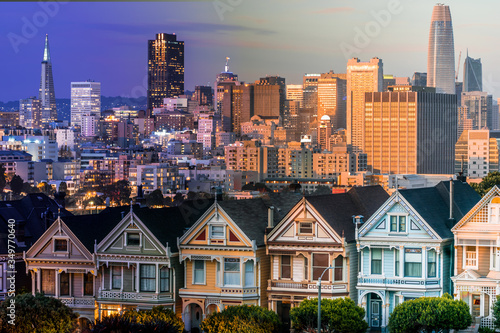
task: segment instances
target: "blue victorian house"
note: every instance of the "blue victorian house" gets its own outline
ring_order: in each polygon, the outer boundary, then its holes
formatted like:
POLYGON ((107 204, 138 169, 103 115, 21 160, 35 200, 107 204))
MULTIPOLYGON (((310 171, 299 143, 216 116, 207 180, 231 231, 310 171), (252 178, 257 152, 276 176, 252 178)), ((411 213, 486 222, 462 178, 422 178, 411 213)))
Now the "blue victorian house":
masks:
POLYGON ((360 266, 357 285, 359 305, 366 309, 366 319, 371 328, 385 328, 388 324, 389 316, 395 306, 407 300, 425 296, 431 297, 453 292, 450 278, 453 274, 453 235, 451 229, 481 198, 468 184, 458 181, 439 183, 436 187, 400 190, 393 193, 389 199, 358 229, 356 239, 358 252, 360 256, 360 266))

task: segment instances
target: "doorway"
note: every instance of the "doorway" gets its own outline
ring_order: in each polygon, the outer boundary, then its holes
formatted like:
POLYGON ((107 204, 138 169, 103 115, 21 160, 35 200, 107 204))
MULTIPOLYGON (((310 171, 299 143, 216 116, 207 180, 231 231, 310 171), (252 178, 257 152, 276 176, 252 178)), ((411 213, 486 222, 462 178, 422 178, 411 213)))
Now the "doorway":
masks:
POLYGON ((289 315, 291 306, 290 302, 277 301, 277 314, 280 319, 282 323, 282 333, 289 333, 291 328, 290 317, 289 315))

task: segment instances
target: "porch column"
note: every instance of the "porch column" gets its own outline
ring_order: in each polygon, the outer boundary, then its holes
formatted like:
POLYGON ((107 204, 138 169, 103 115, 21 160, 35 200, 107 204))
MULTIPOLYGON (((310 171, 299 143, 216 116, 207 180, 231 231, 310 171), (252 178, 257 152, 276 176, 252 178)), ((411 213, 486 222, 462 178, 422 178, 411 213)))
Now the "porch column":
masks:
POLYGON ((135 271, 136 275, 136 287, 135 285, 136 292, 139 292, 139 263, 136 263, 135 271))
POLYGON ((156 294, 158 294, 160 289, 159 287, 160 283, 160 277, 159 266, 157 262, 155 265, 156 272, 155 273, 156 280, 155 278, 155 290, 156 294))
POLYGON ((422 249, 422 278, 426 279, 427 277, 427 250, 425 246, 423 246, 422 249))
POLYGON ((40 292, 41 292, 41 269, 39 269, 36 271, 37 287, 37 291, 40 292))
POLYGON ((485 316, 484 312, 485 308, 484 307, 485 299, 484 294, 485 296, 484 292, 481 292, 480 295, 480 316, 483 317, 485 316))
POLYGON ((55 296, 57 299, 60 295, 60 282, 59 284, 60 278, 60 274, 58 269, 56 269, 55 272, 55 296))

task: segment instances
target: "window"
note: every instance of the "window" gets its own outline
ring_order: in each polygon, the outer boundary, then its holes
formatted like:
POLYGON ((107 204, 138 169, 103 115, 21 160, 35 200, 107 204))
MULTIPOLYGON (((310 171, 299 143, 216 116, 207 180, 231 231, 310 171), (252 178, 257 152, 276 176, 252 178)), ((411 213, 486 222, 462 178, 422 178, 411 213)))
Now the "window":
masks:
POLYGON ((162 267, 160 270, 160 292, 168 292, 170 289, 170 283, 169 285, 170 279, 170 271, 168 267, 162 267))
POLYGON ((60 295, 68 295, 70 294, 69 287, 69 274, 64 272, 62 272, 59 277, 60 281, 60 295))
POLYGON ((211 236, 209 237, 214 238, 224 238, 224 226, 214 226, 214 225, 210 227, 210 232, 211 236))
POLYGON ((422 259, 421 255, 422 249, 413 249, 405 249, 405 253, 404 274, 405 277, 422 277, 422 259))
POLYGON ((343 258, 342 256, 338 256, 334 261, 334 281, 342 281, 343 279, 343 258))
POLYGON ((54 252, 67 252, 68 250, 68 240, 66 239, 54 239, 54 252))
POLYGON ((306 258, 304 258, 304 280, 308 280, 308 259, 306 258))
POLYGON ((390 217, 390 231, 393 232, 402 232, 402 233, 406 232, 406 216, 403 216, 393 215, 391 216, 390 217))
POLYGON ((240 284, 240 259, 234 258, 225 258, 224 261, 224 285, 227 286, 239 286, 240 284))
POLYGON ((395 296, 394 294, 394 307, 398 306, 400 303, 400 296, 396 294, 395 296))
POLYGON ((282 257, 281 255, 281 276, 279 277, 286 279, 290 279, 291 277, 291 256, 287 255, 283 255, 282 257))
POLYGON ((47 295, 55 295, 55 271, 53 270, 43 269, 41 270, 42 276, 42 292, 43 292, 47 295))
POLYGON ((466 246, 465 251, 465 256, 466 260, 465 263, 466 267, 477 267, 477 247, 475 246, 466 246))
POLYGON ((372 259, 371 257, 371 274, 382 274, 382 249, 379 249, 375 248, 371 250, 372 259))
POLYGON ((141 264, 140 267, 140 291, 151 292, 157 291, 156 290, 156 265, 150 264, 141 264))
POLYGON ((121 266, 112 266, 111 269, 112 289, 121 289, 122 285, 122 270, 121 266))
MULTIPOLYGON (((325 269, 329 267, 329 255, 327 254, 318 254, 314 253, 313 256, 313 280, 318 280, 325 269)), ((325 281, 330 281, 329 272, 329 270, 327 270, 324 275, 322 280, 325 281)))
POLYGON ((299 222, 299 234, 313 234, 313 223, 311 222, 299 222))
POLYGON ((400 250, 396 249, 395 248, 394 254, 395 252, 395 269, 394 276, 399 276, 400 274, 400 250))
POLYGON ((429 278, 434 277, 436 277, 437 274, 436 269, 436 260, 437 255, 435 250, 429 250, 428 253, 428 258, 427 262, 428 266, 427 270, 428 276, 429 278))
POLYGON ((221 270, 220 265, 221 267, 220 262, 216 261, 216 285, 219 286, 220 284, 220 268, 221 270))
POLYGON ((130 246, 140 246, 140 235, 137 233, 127 233, 127 245, 130 246))
POLYGON ((252 260, 247 260, 249 261, 245 262, 245 287, 251 287, 255 285, 254 278, 254 261, 252 260))
POLYGON ((205 262, 202 260, 194 260, 193 264, 194 274, 193 272, 194 277, 193 282, 195 284, 204 284, 205 282, 205 262))
POLYGON ((92 296, 93 294, 93 275, 90 273, 86 273, 88 274, 84 274, 84 295, 92 296))

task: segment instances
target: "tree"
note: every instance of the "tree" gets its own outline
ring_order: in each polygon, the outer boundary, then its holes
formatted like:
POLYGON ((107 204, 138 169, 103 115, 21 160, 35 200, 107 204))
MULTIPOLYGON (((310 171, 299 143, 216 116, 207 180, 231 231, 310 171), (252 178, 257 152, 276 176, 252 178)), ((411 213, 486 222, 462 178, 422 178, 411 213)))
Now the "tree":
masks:
POLYGON ((23 183, 22 192, 29 194, 30 193, 38 193, 41 191, 36 187, 33 186, 29 183, 25 182, 23 183))
POLYGON ((1 163, 0 166, 0 192, 4 192, 3 191, 5 187, 7 182, 6 179, 6 169, 3 163, 1 163))
POLYGON ((34 297, 31 293, 17 294, 14 298, 8 298, 0 304, 0 332, 5 333, 58 333, 73 332, 76 326, 76 320, 79 316, 74 313, 72 309, 63 304, 60 300, 52 297, 47 297, 38 292, 34 297), (15 303, 15 326, 8 323, 11 319, 8 315, 11 313, 9 307, 13 300, 15 303))
MULTIPOLYGON (((364 309, 356 305, 353 300, 346 298, 339 298, 335 299, 321 299, 321 318, 322 332, 357 333, 362 333, 366 332, 368 325, 364 319, 365 313, 364 309)), ((290 318, 293 323, 293 328, 298 331, 302 331, 315 332, 317 328, 318 306, 318 299, 303 300, 298 307, 292 308, 290 312, 290 318)))
POLYGON ((156 189, 149 194, 145 196, 146 201, 146 205, 149 207, 158 206, 164 206, 164 198, 162 193, 160 189, 156 189))
POLYGON ((441 297, 423 297, 403 302, 394 309, 389 319, 389 328, 392 333, 414 333, 438 331, 450 329, 459 330, 466 329, 472 322, 472 318, 470 314, 468 305, 463 300, 453 300, 449 294, 445 294, 441 297))
POLYGON ((263 183, 255 183, 251 182, 242 186, 242 191, 252 191, 267 192, 271 192, 271 190, 263 183))
POLYGON ((310 194, 315 195, 333 194, 332 193, 332 189, 325 185, 318 185, 315 190, 310 194))
POLYGON ((492 309, 493 311, 493 315, 495 319, 494 323, 496 328, 500 328, 500 298, 498 295, 496 301, 494 304, 492 309))
POLYGON ((52 187, 46 182, 40 182, 37 186, 40 192, 41 192, 47 195, 52 195, 54 191, 52 187))
POLYGON ((63 159, 67 159, 72 157, 72 153, 70 148, 66 145, 62 146, 61 147, 59 150, 59 157, 61 157, 63 159))
POLYGON ((59 192, 67 192, 67 183, 64 181, 62 181, 59 186, 59 192))
POLYGON ((23 189, 23 185, 24 181, 23 180, 19 175, 14 175, 11 181, 10 182, 10 187, 14 194, 19 194, 21 193, 23 189))
POLYGON ((239 306, 231 306, 221 312, 215 312, 208 316, 200 325, 201 330, 207 333, 279 333, 281 328, 281 323, 277 314, 272 311, 259 306, 253 306, 241 305, 239 306))
POLYGON ((484 177, 480 183, 471 183, 471 187, 480 195, 483 196, 496 185, 500 187, 500 172, 496 171, 492 172, 491 172, 486 176, 484 177))

